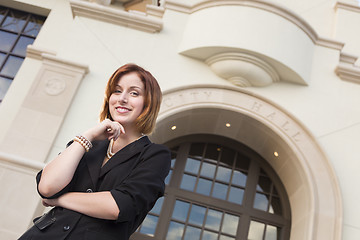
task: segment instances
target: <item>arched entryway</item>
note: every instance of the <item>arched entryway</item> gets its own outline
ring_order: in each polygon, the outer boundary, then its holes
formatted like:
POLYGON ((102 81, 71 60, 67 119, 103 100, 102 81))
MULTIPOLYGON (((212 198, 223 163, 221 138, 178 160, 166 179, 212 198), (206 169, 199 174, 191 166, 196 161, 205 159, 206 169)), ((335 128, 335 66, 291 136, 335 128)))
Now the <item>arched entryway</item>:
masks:
POLYGON ((156 142, 165 143, 177 138, 193 134, 212 134, 226 137, 247 145, 268 162, 279 177, 285 188, 289 198, 292 216, 291 233, 290 239, 341 239, 341 228, 342 210, 340 189, 334 172, 331 165, 315 139, 307 129, 285 109, 266 99, 244 90, 214 86, 196 86, 191 88, 176 89, 165 93, 156 131, 152 138, 156 142))

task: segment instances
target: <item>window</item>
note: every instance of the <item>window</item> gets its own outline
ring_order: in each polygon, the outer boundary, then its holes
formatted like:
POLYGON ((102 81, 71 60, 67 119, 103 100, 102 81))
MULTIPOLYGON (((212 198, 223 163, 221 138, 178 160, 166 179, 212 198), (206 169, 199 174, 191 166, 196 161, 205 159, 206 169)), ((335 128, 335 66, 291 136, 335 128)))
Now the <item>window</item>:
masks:
POLYGON ((290 230, 291 218, 289 201, 284 188, 276 174, 264 159, 247 147, 235 141, 218 136, 206 135, 195 135, 176 140, 168 144, 172 151, 172 161, 170 173, 166 180, 167 185, 164 197, 160 199, 131 239, 201 240, 233 240, 237 239, 260 240, 287 240, 290 236, 290 230))
POLYGON ((45 21, 45 17, 39 16, 32 14, 0 6, 0 104, 4 97, 23 61, 26 55, 26 51, 27 45, 32 44, 39 32, 41 27, 45 21))

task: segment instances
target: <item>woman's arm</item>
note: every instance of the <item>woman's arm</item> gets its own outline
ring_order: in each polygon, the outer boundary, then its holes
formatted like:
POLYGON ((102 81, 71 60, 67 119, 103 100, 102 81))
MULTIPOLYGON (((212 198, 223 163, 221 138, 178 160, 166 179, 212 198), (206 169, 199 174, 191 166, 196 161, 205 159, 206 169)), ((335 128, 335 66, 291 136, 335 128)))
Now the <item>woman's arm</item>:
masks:
POLYGON ((103 191, 105 192, 85 193, 73 192, 67 193, 63 195, 56 199, 43 199, 43 204, 46 206, 57 206, 76 211, 89 216, 102 219, 113 220, 117 220, 119 213, 119 209, 114 199, 109 191, 103 191))
MULTIPOLYGON (((59 155, 53 160, 43 169, 40 181, 38 187, 39 192, 42 196, 46 197, 50 197, 62 190, 66 186, 69 184, 72 179, 76 169, 81 159, 85 152, 85 148, 78 142, 75 141, 59 155)), ((82 135, 90 141, 96 140, 109 139, 114 138, 115 141, 119 137, 120 133, 125 133, 123 127, 117 122, 110 121, 108 118, 99 124, 92 128, 88 130, 82 135), (107 129, 112 129, 108 132, 107 129)))

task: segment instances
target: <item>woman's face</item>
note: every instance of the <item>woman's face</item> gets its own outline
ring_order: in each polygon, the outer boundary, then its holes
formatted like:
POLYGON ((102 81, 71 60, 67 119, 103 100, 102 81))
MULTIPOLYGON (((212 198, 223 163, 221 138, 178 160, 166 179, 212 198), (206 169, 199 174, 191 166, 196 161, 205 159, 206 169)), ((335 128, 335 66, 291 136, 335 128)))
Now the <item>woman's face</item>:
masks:
POLYGON ((109 99, 109 109, 112 119, 122 124, 125 128, 130 126, 135 127, 135 121, 142 112, 144 107, 144 98, 145 92, 144 85, 139 77, 136 72, 131 72, 121 77, 118 82, 113 93, 111 95, 109 99))

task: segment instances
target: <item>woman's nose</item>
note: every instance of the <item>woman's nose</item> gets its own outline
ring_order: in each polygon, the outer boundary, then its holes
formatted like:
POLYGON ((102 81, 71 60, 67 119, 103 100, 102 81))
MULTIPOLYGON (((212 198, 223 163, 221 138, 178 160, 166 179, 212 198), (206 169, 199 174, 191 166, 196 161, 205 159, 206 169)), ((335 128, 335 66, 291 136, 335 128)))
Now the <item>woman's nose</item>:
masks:
POLYGON ((119 96, 119 102, 126 103, 128 101, 127 94, 124 92, 120 94, 122 95, 119 96))

